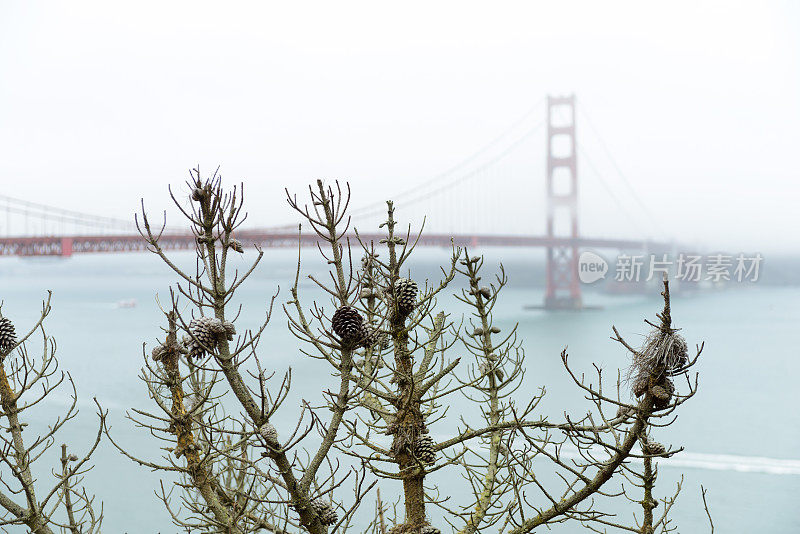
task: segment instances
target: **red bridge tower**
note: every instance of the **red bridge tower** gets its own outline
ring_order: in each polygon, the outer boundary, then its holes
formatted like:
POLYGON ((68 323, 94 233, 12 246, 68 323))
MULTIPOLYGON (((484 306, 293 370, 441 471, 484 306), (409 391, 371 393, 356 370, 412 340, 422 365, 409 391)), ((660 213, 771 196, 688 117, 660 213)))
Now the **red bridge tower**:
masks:
POLYGON ((581 291, 578 276, 578 247, 576 241, 578 237, 577 168, 575 126, 575 95, 557 97, 547 96, 547 119, 548 123, 547 148, 547 238, 570 238, 575 241, 569 245, 551 245, 547 247, 545 309, 578 309, 582 307, 581 291))

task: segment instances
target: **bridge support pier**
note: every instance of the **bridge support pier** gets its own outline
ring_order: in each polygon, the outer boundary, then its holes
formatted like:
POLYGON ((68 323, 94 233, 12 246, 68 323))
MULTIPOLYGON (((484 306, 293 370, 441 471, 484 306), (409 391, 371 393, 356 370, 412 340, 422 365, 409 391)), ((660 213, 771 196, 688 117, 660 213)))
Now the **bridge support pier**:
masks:
POLYGON ((61 245, 60 256, 65 257, 70 257, 73 252, 73 239, 70 237, 65 237, 61 239, 61 245))
POLYGON ((570 245, 549 245, 547 249, 545 309, 581 309, 583 306, 578 275, 578 239, 577 168, 575 126, 575 95, 557 97, 547 96, 547 120, 548 124, 547 145, 547 238, 568 238, 574 242, 570 245))

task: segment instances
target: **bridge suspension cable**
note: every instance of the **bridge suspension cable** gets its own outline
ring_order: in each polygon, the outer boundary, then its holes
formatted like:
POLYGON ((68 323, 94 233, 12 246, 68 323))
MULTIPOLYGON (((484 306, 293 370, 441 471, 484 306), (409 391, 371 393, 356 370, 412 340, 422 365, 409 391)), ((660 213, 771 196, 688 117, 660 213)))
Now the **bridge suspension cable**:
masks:
MULTIPOLYGON (((392 200, 400 202, 405 206, 415 203, 427 198, 432 194, 437 194, 461 182, 479 172, 500 161, 544 125, 544 119, 522 134, 505 149, 496 156, 467 173, 459 174, 454 178, 442 185, 444 181, 480 158, 517 130, 529 119, 542 111, 543 97, 535 105, 514 121, 499 134, 472 154, 446 170, 419 184, 391 196, 392 200)), ((381 200, 350 210, 351 218, 358 219, 385 213, 385 201, 381 200)))
MULTIPOLYGON (((582 160, 586 163, 589 168, 596 177, 602 186, 620 210, 632 224, 634 228, 640 228, 639 222, 631 213, 615 193, 613 189, 603 177, 601 173, 581 145, 578 145, 578 150, 581 155, 582 160)), ((646 237, 644 233, 640 231, 636 233, 640 237, 646 237)))
POLYGON ((583 106, 578 102, 578 110, 582 117, 597 140, 601 148, 611 163, 617 174, 632 197, 642 210, 648 221, 655 231, 663 237, 665 234, 663 229, 655 219, 652 214, 626 176, 601 135, 583 106))
MULTIPOLYGON (((464 174, 459 174, 444 182, 443 179, 453 174, 452 172, 443 173, 424 185, 406 191, 401 195, 393 195, 392 200, 402 200, 403 207, 409 207, 441 195, 485 172, 517 150, 526 141, 542 129, 544 125, 544 119, 515 139, 505 148, 489 159, 464 174)), ((385 200, 353 211, 351 217, 357 220, 385 213, 386 207, 385 200)), ((470 161, 475 159, 475 156, 470 156, 470 161)))
POLYGON ((0 195, 0 211, 5 211, 7 215, 12 213, 41 221, 49 221, 87 227, 105 231, 109 229, 131 231, 135 231, 135 226, 132 222, 121 219, 94 215, 16 198, 5 195, 0 195))
MULTIPOLYGON (((628 205, 621 200, 614 187, 611 186, 602 173, 592 157, 590 157, 585 147, 585 143, 578 142, 574 145, 581 157, 581 161, 587 166, 622 214, 626 217, 636 231, 636 235, 643 238, 647 237, 645 232, 641 230, 642 225, 640 220, 632 214, 628 205)), ((651 225, 656 226, 649 212, 630 184, 622 177, 626 186, 642 208, 651 225)), ((568 122, 563 112, 560 108, 556 107, 555 112, 559 120, 563 122, 568 122)), ((595 136, 604 148, 608 157, 612 158, 611 154, 605 146, 594 128, 589 124, 595 135, 595 136)), ((576 101, 575 109, 581 112, 581 118, 586 119, 586 115, 581 104, 576 101)), ((616 171, 621 175, 618 165, 615 164, 616 171)))
MULTIPOLYGON (((546 125, 546 117, 535 120, 537 113, 544 115, 544 98, 479 149, 458 163, 428 180, 391 196, 409 219, 426 217, 436 230, 441 231, 446 226, 446 233, 487 233, 487 230, 507 234, 515 233, 530 234, 534 232, 528 221, 512 215, 523 209, 530 209, 530 195, 521 195, 514 193, 532 172, 529 160, 522 161, 512 155, 546 125), (527 197, 523 206, 518 199, 527 197)), ((44 235, 55 235, 48 223, 60 224, 58 234, 69 235, 64 226, 75 228, 90 228, 104 234, 109 232, 134 233, 136 228, 132 221, 95 215, 24 200, 6 195, 0 195, 0 214, 5 213, 7 222, 11 220, 10 215, 15 214, 14 223, 23 215, 26 235, 31 235, 29 220, 33 221, 34 231, 44 235)), ((583 118, 630 195, 659 234, 664 235, 648 209, 627 178, 606 144, 589 118, 583 106, 579 104, 576 108, 583 118)), ((576 146, 587 166, 597 178, 619 209, 639 232, 642 227, 630 211, 631 203, 620 198, 620 189, 609 184, 581 143, 576 146)), ((382 200, 351 210, 352 219, 365 224, 366 219, 384 214, 386 207, 382 200)), ((295 229, 294 224, 283 227, 271 227, 277 231, 286 228, 295 229)), ((10 224, 5 224, 5 234, 9 235, 10 224)))

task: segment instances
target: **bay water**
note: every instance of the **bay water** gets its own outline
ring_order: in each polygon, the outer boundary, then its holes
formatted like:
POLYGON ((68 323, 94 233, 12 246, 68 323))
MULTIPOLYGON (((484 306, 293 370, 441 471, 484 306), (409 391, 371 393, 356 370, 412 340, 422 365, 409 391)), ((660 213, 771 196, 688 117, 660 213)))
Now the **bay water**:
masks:
MULTIPOLYGON (((691 347, 705 341, 705 349, 698 364, 699 392, 681 408, 675 425, 655 431, 657 440, 686 450, 672 459, 659 461, 658 499, 672 494, 682 477, 682 491, 670 515, 681 533, 710 532, 700 496, 700 484, 708 489, 708 500, 717 532, 800 533, 800 389, 797 385, 800 374, 800 286, 753 284, 739 284, 725 290, 675 294, 672 303, 672 317, 691 347)), ((98 430, 93 397, 109 412, 109 423, 115 441, 143 459, 159 460, 162 444, 124 417, 132 407, 157 412, 138 376, 143 358, 162 335, 163 317, 157 304, 169 302, 169 288, 178 278, 153 255, 136 253, 37 259, 0 258, 0 294, 3 315, 13 320, 20 334, 37 320, 47 290, 53 290, 53 309, 44 326, 57 341, 60 369, 70 373, 76 384, 81 412, 56 437, 56 448, 63 442, 79 455, 91 444, 98 430)), ((502 261, 511 277, 495 311, 497 325, 507 331, 517 323, 527 358, 525 382, 517 397, 530 395, 543 385, 547 392, 537 411, 555 421, 578 416, 591 407, 564 371, 559 354, 566 347, 574 370, 591 374, 596 363, 610 380, 629 363, 625 349, 610 339, 612 323, 631 343, 640 344, 648 329, 642 319, 654 319, 662 304, 659 294, 617 296, 588 291, 584 300, 600 308, 576 312, 549 312, 526 308, 542 302, 541 260, 534 252, 513 249, 476 250, 486 256, 485 282, 502 261)), ((243 308, 237 329, 254 328, 264 319, 270 299, 280 288, 273 316, 258 351, 264 364, 279 373, 291 366, 294 379, 292 393, 274 423, 280 428, 292 426, 302 398, 317 404, 335 381, 327 367, 300 354, 298 341, 288 333, 281 303, 286 301, 297 263, 296 250, 267 250, 261 265, 236 295, 243 308)), ((125 459, 105 438, 94 457, 95 468, 86 476, 85 485, 104 503, 104 532, 163 533, 179 532, 156 496, 162 476, 125 459)), ((59 415, 69 400, 69 389, 63 388, 29 415, 28 439, 59 415)), ((324 274, 325 268, 310 249, 304 251, 301 299, 307 307, 315 299, 330 309, 330 303, 305 275, 324 274)), ((438 280, 436 265, 448 263, 448 250, 420 250, 412 267, 413 278, 438 280)), ((439 470, 431 479, 441 494, 459 497, 456 469, 439 470)), ((59 468, 54 454, 43 457, 37 469, 40 485, 54 482, 50 469, 59 468)), ((612 503, 619 522, 633 523, 634 503, 612 503)), ((450 297, 442 297, 439 303, 458 324, 465 310, 450 297)), ((473 410, 463 398, 450 404, 450 418, 473 410)), ((177 264, 194 271, 192 253, 175 253, 177 264)), ((431 429, 434 437, 443 437, 456 430, 456 423, 431 429)), ((555 532, 584 532, 577 524, 557 525, 555 532)), ((250 248, 236 263, 241 270, 255 254, 250 248)), ((448 295, 465 286, 464 279, 455 278, 448 295)), ((367 509, 374 506, 374 495, 369 495, 367 509)), ((351 499, 351 493, 342 491, 341 500, 351 499)), ((456 347, 451 356, 463 355, 456 347)))

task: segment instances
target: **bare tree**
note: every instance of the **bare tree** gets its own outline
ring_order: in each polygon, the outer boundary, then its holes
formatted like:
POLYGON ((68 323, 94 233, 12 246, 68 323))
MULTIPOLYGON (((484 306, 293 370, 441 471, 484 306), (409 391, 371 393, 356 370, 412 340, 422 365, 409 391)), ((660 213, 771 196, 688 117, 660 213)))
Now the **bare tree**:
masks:
POLYGON ((697 385, 687 382, 687 393, 677 394, 671 376, 684 376, 700 354, 689 361, 684 340, 670 327, 669 290, 665 281, 665 306, 661 323, 640 352, 634 349, 629 382, 617 377, 616 391, 606 392, 601 369, 597 368, 594 385, 570 368, 566 351, 561 355, 566 371, 595 409, 577 421, 568 417, 558 424, 535 414, 542 393, 523 395, 524 353, 515 328, 506 334, 494 325, 492 311, 507 280, 502 269, 493 284, 481 285, 483 260, 464 253, 455 270, 467 279, 467 287, 456 297, 473 309, 469 326, 456 330, 441 312, 434 314, 430 304, 439 288, 423 292, 412 312, 404 312, 403 289, 409 283, 397 276, 411 249, 395 250, 408 239, 394 237, 391 202, 387 221, 389 258, 384 264, 368 254, 368 265, 376 267, 363 276, 370 286, 366 296, 372 296, 376 278, 385 298, 382 312, 367 301, 366 314, 390 326, 395 363, 378 360, 369 370, 364 404, 376 417, 361 417, 358 422, 370 430, 358 433, 355 422, 347 427, 368 452, 348 452, 363 459, 378 478, 403 480, 405 517, 398 519, 397 531, 437 531, 430 525, 426 503, 440 508, 444 518, 456 532, 471 533, 491 527, 516 533, 530 532, 540 525, 572 519, 588 524, 610 524, 609 515, 598 510, 594 498, 610 494, 602 488, 615 475, 630 472, 629 460, 645 459, 643 532, 650 532, 665 521, 652 519, 653 457, 667 457, 679 451, 661 449, 646 437, 655 420, 670 418, 677 407, 694 395, 697 385), (445 399, 459 392, 482 413, 482 424, 474 426, 464 418, 458 434, 434 445, 427 431, 457 404, 445 399), (455 468, 471 484, 473 499, 454 507, 433 488, 421 497, 426 475, 437 470, 455 468), (445 358, 455 339, 474 359, 462 375, 455 373, 462 360, 445 358), (560 488, 544 486, 537 475, 545 463, 563 482, 560 488), (380 449, 376 437, 384 433, 395 436, 390 449, 380 449), (632 404, 626 400, 628 382, 639 401, 632 404), (389 472, 380 465, 397 464, 397 471, 389 472), (638 441, 645 447, 641 455, 633 449, 638 441), (443 335, 448 326, 453 334, 448 342, 443 335))
MULTIPOLYGON (((585 525, 589 529, 598 532, 606 532, 611 529, 650 534, 657 532, 671 532, 678 529, 670 519, 669 514, 681 490, 683 479, 679 481, 675 492, 657 501, 654 491, 658 473, 656 459, 668 458, 682 451, 682 447, 674 448, 665 446, 654 439, 655 435, 675 421, 677 408, 697 392, 697 375, 691 381, 687 372, 697 361, 703 349, 703 344, 699 345, 693 358, 689 358, 687 342, 672 325, 669 285, 668 278, 664 278, 662 295, 664 300, 663 310, 657 315, 658 323, 646 322, 652 329, 641 348, 637 349, 624 340, 615 327, 613 339, 625 347, 631 355, 631 364, 628 369, 625 384, 630 387, 632 395, 643 400, 637 405, 621 404, 618 409, 617 416, 632 420, 640 416, 643 403, 652 410, 638 436, 641 452, 629 455, 632 460, 641 462, 642 468, 635 467, 639 464, 626 462, 620 466, 623 481, 615 495, 641 507, 641 516, 635 518, 635 524, 624 524, 610 514, 601 513, 598 507, 594 508, 585 525), (683 379, 684 385, 679 389, 673 380, 677 377, 683 379), (655 513, 659 503, 664 503, 659 514, 655 513)), ((703 502, 710 519, 704 493, 703 502)))
POLYGON ((81 486, 85 473, 91 469, 89 460, 99 444, 106 413, 98 406, 100 425, 97 435, 82 458, 68 452, 66 443, 61 445, 60 469, 52 469, 55 481, 48 483, 34 475, 34 464, 41 461, 55 443, 59 432, 65 424, 78 415, 76 387, 70 375, 58 369, 55 340, 46 333, 44 323, 51 310, 49 292, 38 322, 18 340, 13 323, 0 312, 0 429, 0 525, 28 527, 31 532, 42 533, 65 532, 90 534, 99 531, 103 520, 102 504, 99 510, 94 509, 94 497, 81 486), (65 410, 51 421, 43 433, 25 438, 23 433, 28 424, 25 420, 39 421, 47 398, 61 386, 70 388, 70 401, 65 410), (37 358, 29 348, 36 336, 41 339, 41 353, 37 358))
MULTIPOLYGON (((271 306, 261 327, 237 336, 234 324, 239 314, 228 308, 233 295, 253 272, 263 256, 261 249, 246 273, 228 273, 227 254, 244 250, 233 234, 244 219, 240 188, 224 193, 218 174, 207 180, 195 169, 188 184, 193 194, 190 209, 173 196, 197 238, 197 267, 195 273, 184 273, 167 256, 159 244, 162 229, 154 231, 143 208, 141 230, 153 250, 181 277, 166 313, 165 341, 152 351, 152 364, 146 357, 142 377, 160 413, 134 409, 128 416, 168 444, 161 463, 137 458, 111 439, 120 450, 142 465, 179 476, 177 487, 183 492, 177 506, 171 488, 162 487, 161 497, 176 524, 188 531, 239 533, 267 530, 278 532, 303 528, 315 534, 326 532, 329 526, 347 524, 355 508, 332 503, 329 495, 348 480, 356 504, 372 485, 365 485, 364 469, 342 467, 330 459, 329 452, 337 439, 343 415, 352 406, 351 378, 353 347, 337 341, 331 332, 315 333, 298 301, 296 283, 292 293, 298 314, 292 327, 299 333, 312 334, 316 357, 329 363, 338 380, 338 392, 329 398, 330 420, 322 421, 321 411, 306 405, 295 427, 278 429, 270 422, 288 394, 292 378, 289 372, 278 381, 266 373, 256 350, 273 311, 271 306), (322 443, 308 447, 310 433, 319 430, 322 443), (183 300, 189 302, 191 313, 180 311, 183 300)), ((321 241, 328 245, 334 277, 331 295, 342 306, 348 301, 350 273, 345 270, 340 228, 345 208, 321 188, 314 201, 320 218, 312 221, 321 241)), ((310 310, 321 317, 321 310, 310 310)))
POLYGON ((671 326, 668 284, 664 287, 665 307, 646 347, 634 350, 615 331, 616 337, 633 355, 626 378, 620 373, 609 387, 599 367, 591 380, 570 367, 566 350, 560 355, 567 373, 590 407, 582 417, 553 421, 536 411, 545 389, 533 391, 524 383, 525 353, 515 328, 503 333, 494 323, 493 310, 507 281, 502 267, 492 283, 482 283, 483 260, 455 247, 439 281, 419 284, 410 277, 409 262, 421 235, 398 231, 393 202, 387 202, 386 237, 375 244, 350 233, 349 188, 325 187, 321 181, 309 189, 309 206, 289 195, 289 203, 312 229, 318 252, 329 267, 329 279, 308 276, 329 298, 331 309, 320 302, 304 303, 300 294, 301 258, 285 309, 290 331, 302 342, 300 352, 328 367, 334 383, 326 389, 320 372, 309 378, 319 383, 325 395, 322 407, 303 402, 301 416, 294 426, 277 428, 274 417, 290 391, 291 371, 280 378, 266 374, 258 348, 273 306, 259 328, 238 334, 234 324, 242 310, 230 310, 233 296, 264 257, 256 242, 257 257, 243 273, 228 271, 228 254, 245 250, 235 235, 244 218, 241 187, 226 193, 217 174, 205 180, 195 168, 188 181, 190 202, 171 195, 196 236, 196 270, 191 274, 180 269, 159 245, 166 222, 154 229, 143 207, 139 228, 152 250, 180 277, 165 311, 165 338, 148 356, 141 376, 158 411, 134 410, 128 416, 167 444, 161 461, 138 458, 111 441, 136 462, 177 478, 162 483, 161 497, 176 524, 187 531, 239 533, 262 531, 323 533, 338 530, 438 534, 431 520, 434 512, 459 533, 469 534, 489 528, 521 534, 552 523, 574 520, 593 528, 619 525, 596 505, 596 498, 627 495, 609 490, 609 480, 636 476, 629 462, 643 460, 640 532, 652 532, 667 521, 653 518, 654 458, 669 456, 681 450, 653 449, 649 435, 658 420, 672 421, 672 413, 696 392, 696 378, 681 395, 672 380, 685 376, 700 354, 689 360, 685 343, 671 326), (472 497, 457 503, 425 480, 439 469, 463 476, 471 486, 472 497), (456 297, 472 311, 467 324, 441 310, 438 302, 458 277, 465 282, 456 297), (390 508, 377 496, 376 508, 358 509, 369 491, 378 483, 401 488, 399 507, 390 508), (462 415, 457 433, 436 443, 430 429, 454 416, 459 395, 473 408, 462 415), (553 475, 556 484, 542 482, 542 469, 553 475))

